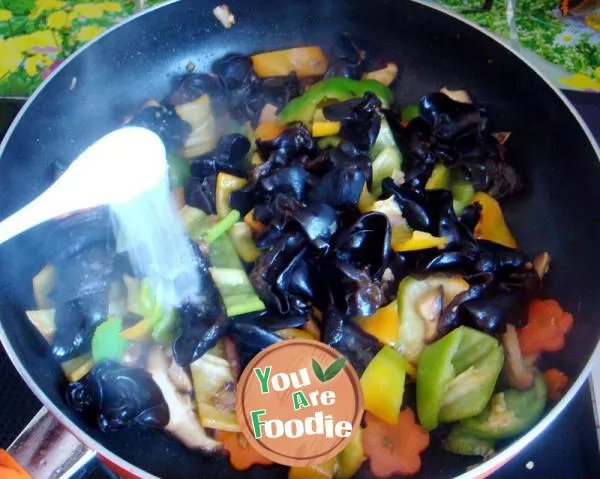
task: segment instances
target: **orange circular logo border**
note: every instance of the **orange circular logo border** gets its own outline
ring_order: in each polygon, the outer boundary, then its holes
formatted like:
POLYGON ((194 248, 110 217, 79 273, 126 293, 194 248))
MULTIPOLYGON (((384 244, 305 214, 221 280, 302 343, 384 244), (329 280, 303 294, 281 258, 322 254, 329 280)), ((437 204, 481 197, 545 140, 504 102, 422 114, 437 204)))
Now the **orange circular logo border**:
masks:
MULTIPOLYGON (((277 463, 290 466, 312 466, 320 464, 334 457, 346 447, 354 435, 359 429, 364 410, 364 402, 359 378, 355 370, 347 360, 340 372, 345 374, 352 387, 352 391, 354 407, 353 416, 351 421, 352 431, 348 437, 342 437, 330 448, 316 455, 301 457, 294 456, 291 452, 287 454, 276 451, 267 446, 254 436, 250 415, 245 399, 247 390, 254 372, 254 368, 270 356, 281 352, 282 350, 296 348, 303 345, 312 350, 317 349, 324 353, 333 361, 344 356, 331 346, 315 340, 299 339, 288 339, 274 344, 261 351, 248 363, 241 376, 238 384, 236 402, 236 415, 244 436, 255 449, 269 459, 277 463)), ((310 369, 312 364, 308 363, 305 368, 310 369)))

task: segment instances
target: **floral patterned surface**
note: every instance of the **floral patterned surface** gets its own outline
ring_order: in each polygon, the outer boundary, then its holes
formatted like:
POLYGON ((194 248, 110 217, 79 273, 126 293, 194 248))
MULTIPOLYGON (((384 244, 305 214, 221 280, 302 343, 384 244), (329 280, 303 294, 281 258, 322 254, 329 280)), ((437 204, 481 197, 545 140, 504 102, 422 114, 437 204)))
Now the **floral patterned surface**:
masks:
POLYGON ((580 9, 563 16, 559 8, 559 0, 494 0, 490 11, 471 13, 464 13, 482 7, 484 0, 434 0, 439 3, 458 13, 464 14, 468 18, 498 35, 516 42, 562 70, 554 79, 561 88, 569 87, 573 89, 600 92, 600 1, 590 0, 580 9), (509 13, 512 7, 513 18, 512 22, 509 13))
MULTIPOLYGON (((42 80, 73 51, 115 23, 136 12, 142 5, 150 6, 162 0, 120 0, 116 1, 76 0, 0 0, 0 96, 26 96, 32 93, 42 80)), ((502 37, 514 40, 552 64, 559 73, 550 75, 561 87, 600 92, 600 7, 597 0, 586 0, 597 7, 590 6, 579 12, 562 17, 556 0, 495 0, 490 11, 475 13, 463 13, 482 6, 483 0, 434 0, 449 8, 464 15, 502 37), (509 1, 515 1, 514 21, 510 23, 507 8, 509 1)))
POLYGON ((26 96, 32 93, 42 80, 71 53, 115 23, 136 12, 142 3, 147 6, 160 2, 158 0, 141 2, 134 0, 105 1, 49 0, 0 0, 0 96, 26 96))

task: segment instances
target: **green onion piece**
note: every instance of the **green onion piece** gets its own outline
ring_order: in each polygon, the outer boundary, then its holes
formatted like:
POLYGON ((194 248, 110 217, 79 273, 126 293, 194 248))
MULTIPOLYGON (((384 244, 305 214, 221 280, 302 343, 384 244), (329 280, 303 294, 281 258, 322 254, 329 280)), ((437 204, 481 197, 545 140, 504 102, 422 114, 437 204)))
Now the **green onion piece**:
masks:
POLYGON ((218 222, 204 233, 203 238, 207 243, 211 244, 217 239, 229 230, 240 218, 240 212, 236 210, 232 210, 231 212, 226 215, 223 219, 218 222))

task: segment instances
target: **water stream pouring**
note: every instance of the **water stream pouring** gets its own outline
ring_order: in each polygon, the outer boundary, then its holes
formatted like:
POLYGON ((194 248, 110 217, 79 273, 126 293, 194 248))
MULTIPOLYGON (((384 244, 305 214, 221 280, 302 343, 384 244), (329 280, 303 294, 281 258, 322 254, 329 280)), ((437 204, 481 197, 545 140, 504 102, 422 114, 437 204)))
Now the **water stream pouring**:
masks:
POLYGON ((139 276, 148 278, 160 296, 165 306, 175 306, 193 297, 197 292, 197 276, 195 271, 193 254, 174 205, 170 198, 168 187, 166 152, 161 139, 151 131, 137 127, 125 127, 108 134, 86 149, 50 187, 34 200, 0 223, 0 245, 24 231, 48 220, 81 210, 109 204, 115 215, 118 225, 128 245, 133 266, 139 276))

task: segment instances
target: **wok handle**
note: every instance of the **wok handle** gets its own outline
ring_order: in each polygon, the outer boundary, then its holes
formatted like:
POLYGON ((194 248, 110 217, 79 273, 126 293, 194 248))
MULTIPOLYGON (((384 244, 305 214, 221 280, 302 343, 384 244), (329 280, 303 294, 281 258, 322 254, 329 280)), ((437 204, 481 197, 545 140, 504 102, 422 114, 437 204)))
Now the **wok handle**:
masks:
POLYGON ((21 466, 35 479, 78 479, 86 477, 89 472, 98 465, 95 460, 96 453, 87 448, 56 419, 46 408, 42 408, 34 417, 7 450, 21 466))

